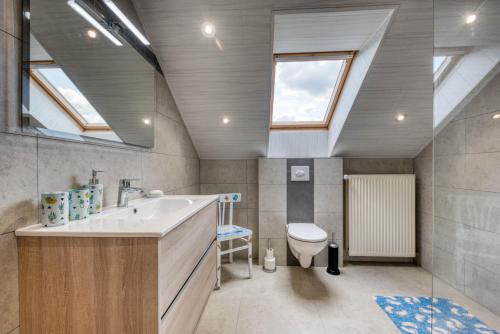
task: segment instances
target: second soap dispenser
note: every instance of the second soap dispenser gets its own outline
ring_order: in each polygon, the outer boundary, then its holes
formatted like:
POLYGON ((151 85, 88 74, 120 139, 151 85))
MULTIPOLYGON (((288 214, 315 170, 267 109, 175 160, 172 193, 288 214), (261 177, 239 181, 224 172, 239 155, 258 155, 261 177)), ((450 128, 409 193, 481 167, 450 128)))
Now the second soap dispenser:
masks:
POLYGON ((92 177, 89 181, 90 199, 90 214, 94 214, 102 212, 103 202, 103 184, 99 183, 97 176, 97 174, 104 171, 94 170, 93 168, 92 173, 92 177))

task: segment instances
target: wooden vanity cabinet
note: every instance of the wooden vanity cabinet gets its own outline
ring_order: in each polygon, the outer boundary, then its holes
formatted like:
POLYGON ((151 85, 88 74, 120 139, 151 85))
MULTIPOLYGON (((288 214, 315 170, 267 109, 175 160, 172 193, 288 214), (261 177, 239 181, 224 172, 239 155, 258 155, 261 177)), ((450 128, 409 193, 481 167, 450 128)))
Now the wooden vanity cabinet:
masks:
POLYGON ((36 237, 26 236, 18 237, 20 301, 20 330, 21 334, 34 333, 69 333, 73 334, 106 333, 147 333, 176 334, 193 333, 209 296, 214 287, 216 278, 216 203, 211 203, 161 238, 141 237, 36 237))

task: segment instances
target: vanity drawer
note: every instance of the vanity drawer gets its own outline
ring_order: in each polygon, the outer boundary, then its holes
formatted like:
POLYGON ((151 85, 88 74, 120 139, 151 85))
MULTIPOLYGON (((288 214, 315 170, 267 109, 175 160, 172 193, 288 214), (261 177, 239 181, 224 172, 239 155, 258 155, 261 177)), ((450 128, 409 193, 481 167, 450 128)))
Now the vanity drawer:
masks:
POLYGON ((160 334, 192 334, 195 330, 209 296, 215 285, 216 279, 216 242, 213 242, 200 263, 194 272, 180 292, 163 318, 160 323, 160 334))
POLYGON ((160 318, 177 295, 188 278, 191 274, 211 243, 216 239, 216 203, 213 203, 196 214, 175 229, 170 232, 163 238, 159 240, 159 256, 158 260, 159 266, 158 289, 159 297, 158 301, 159 305, 158 311, 160 318))

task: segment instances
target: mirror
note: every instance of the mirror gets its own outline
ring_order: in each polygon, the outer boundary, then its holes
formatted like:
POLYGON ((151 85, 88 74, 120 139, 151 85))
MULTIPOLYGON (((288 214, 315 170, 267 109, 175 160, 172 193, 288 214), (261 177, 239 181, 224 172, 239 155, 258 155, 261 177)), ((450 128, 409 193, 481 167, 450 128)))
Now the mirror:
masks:
POLYGON ((82 141, 130 144, 145 147, 154 147, 155 75, 161 75, 161 70, 147 40, 140 32, 141 28, 133 7, 128 0, 68 0, 37 0, 24 7, 25 35, 29 34, 30 45, 24 45, 23 98, 22 118, 24 130, 51 137, 60 137, 82 141))

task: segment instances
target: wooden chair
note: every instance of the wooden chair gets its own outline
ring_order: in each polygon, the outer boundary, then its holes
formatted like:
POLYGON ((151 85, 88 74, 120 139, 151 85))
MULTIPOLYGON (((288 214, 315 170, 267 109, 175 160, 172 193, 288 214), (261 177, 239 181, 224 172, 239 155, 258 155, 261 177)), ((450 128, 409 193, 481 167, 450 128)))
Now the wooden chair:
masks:
POLYGON ((239 251, 248 250, 249 279, 252 277, 252 230, 235 225, 233 225, 233 213, 234 203, 241 202, 241 194, 237 193, 219 194, 218 207, 217 232, 217 278, 216 289, 220 288, 221 282, 221 264, 222 256, 229 253, 229 262, 233 263, 233 253, 239 251), (244 242, 244 245, 239 247, 233 248, 233 240, 240 240, 244 242), (226 212, 226 207, 230 208, 229 209, 228 225, 225 224, 226 212), (222 243, 227 241, 229 244, 227 249, 222 251, 222 243))

